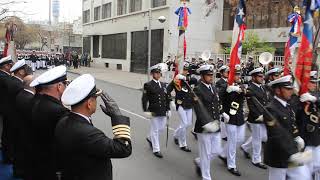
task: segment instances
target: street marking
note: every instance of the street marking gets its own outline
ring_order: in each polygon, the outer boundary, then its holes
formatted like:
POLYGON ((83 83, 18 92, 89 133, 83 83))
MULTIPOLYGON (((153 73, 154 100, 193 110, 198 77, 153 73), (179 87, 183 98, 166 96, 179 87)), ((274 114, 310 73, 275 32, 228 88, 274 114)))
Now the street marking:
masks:
MULTIPOLYGON (((121 108, 119 109, 121 110, 128 113, 138 117, 147 121, 150 121, 150 119, 144 117, 144 116, 137 114, 125 109, 121 108)), ((170 127, 169 126, 169 130, 174 131, 174 129, 170 127)))

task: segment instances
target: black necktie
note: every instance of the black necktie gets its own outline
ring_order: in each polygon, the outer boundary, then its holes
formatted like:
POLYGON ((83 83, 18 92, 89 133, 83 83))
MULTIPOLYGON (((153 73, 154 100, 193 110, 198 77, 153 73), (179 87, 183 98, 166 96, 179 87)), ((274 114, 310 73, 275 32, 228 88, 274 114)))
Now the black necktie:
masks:
POLYGON ((209 86, 209 90, 213 93, 211 86, 210 84, 209 86))

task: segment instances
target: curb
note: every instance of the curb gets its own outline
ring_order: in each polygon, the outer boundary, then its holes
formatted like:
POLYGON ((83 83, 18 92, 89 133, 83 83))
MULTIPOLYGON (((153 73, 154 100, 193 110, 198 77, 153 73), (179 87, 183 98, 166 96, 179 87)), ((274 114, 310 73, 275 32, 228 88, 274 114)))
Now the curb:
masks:
MULTIPOLYGON (((97 81, 110 83, 111 84, 117 86, 126 88, 139 91, 141 91, 144 89, 142 87, 139 89, 134 88, 125 86, 123 85, 118 84, 104 80, 96 78, 97 81)), ((72 74, 79 75, 83 75, 81 73, 73 72, 69 70, 67 70, 67 72, 72 74)))

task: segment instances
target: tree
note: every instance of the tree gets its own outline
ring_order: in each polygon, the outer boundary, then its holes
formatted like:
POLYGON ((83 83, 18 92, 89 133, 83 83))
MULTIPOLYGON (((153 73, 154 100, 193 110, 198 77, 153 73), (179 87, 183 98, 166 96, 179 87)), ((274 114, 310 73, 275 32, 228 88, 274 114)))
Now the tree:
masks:
MULTIPOLYGON (((247 31, 245 37, 245 39, 242 44, 242 54, 254 54, 264 52, 268 52, 273 53, 275 52, 275 48, 273 47, 271 43, 268 43, 262 40, 258 37, 258 35, 251 31, 247 31)), ((224 49, 224 53, 229 54, 230 54, 231 50, 231 47, 227 47, 224 49)))

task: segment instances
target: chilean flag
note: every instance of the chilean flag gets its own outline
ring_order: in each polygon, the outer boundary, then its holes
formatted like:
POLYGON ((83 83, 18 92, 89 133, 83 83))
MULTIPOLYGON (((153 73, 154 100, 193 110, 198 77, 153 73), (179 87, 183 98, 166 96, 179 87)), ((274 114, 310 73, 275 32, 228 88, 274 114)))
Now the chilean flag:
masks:
POLYGON ((233 34, 231 51, 230 60, 230 64, 229 66, 230 70, 228 80, 228 84, 231 85, 233 84, 234 80, 235 70, 235 66, 236 64, 240 64, 240 60, 242 52, 242 42, 244 39, 244 35, 246 27, 245 22, 246 9, 245 2, 244 0, 240 0, 236 11, 236 14, 234 22, 233 34))
POLYGON ((301 36, 301 28, 302 20, 301 15, 295 12, 296 13, 291 14, 288 16, 288 20, 292 25, 290 30, 289 39, 285 46, 285 54, 284 71, 284 75, 289 75, 290 73, 289 66, 290 58, 291 60, 294 56, 295 50, 298 45, 298 37, 301 36))
POLYGON ((312 53, 313 47, 313 26, 314 28, 313 19, 313 12, 317 9, 318 9, 320 5, 319 0, 305 0, 303 3, 306 7, 305 15, 305 19, 303 23, 304 26, 302 35, 301 44, 299 48, 298 55, 297 63, 296 66, 295 75, 297 82, 300 87, 299 95, 306 93, 308 90, 307 85, 310 79, 310 73, 312 64, 313 52, 312 53))

